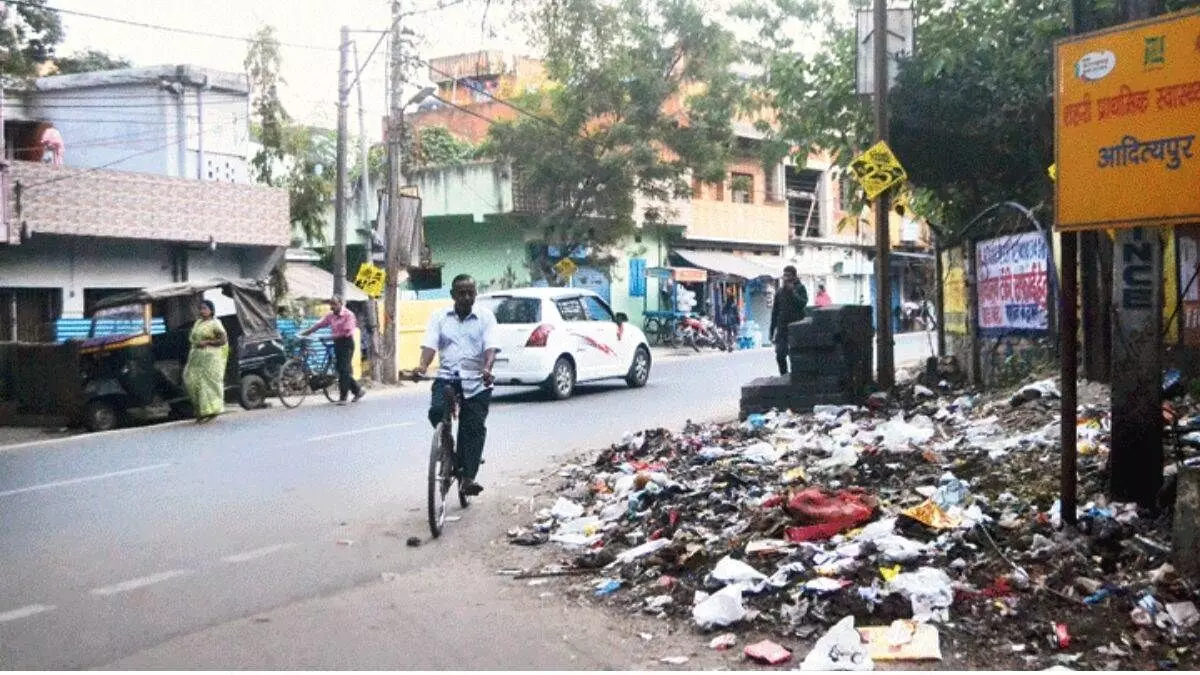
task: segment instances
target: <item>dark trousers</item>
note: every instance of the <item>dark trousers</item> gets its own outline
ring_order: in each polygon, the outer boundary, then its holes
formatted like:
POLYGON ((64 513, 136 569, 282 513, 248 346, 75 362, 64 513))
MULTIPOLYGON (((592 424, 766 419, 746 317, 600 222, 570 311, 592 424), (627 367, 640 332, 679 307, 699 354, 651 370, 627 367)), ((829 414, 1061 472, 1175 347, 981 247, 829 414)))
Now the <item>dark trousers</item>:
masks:
MULTIPOLYGON (((487 389, 473 397, 463 401, 459 414, 459 424, 456 445, 458 459, 463 477, 469 481, 473 481, 477 475, 481 462, 487 432, 486 421, 489 411, 492 390, 487 389)), ((433 384, 429 414, 429 420, 435 428, 442 418, 446 404, 444 388, 447 381, 438 379, 433 384)), ((461 385, 455 385, 459 390, 461 396, 461 385)))
POLYGON ((781 376, 788 374, 788 330, 786 326, 779 329, 774 340, 774 346, 777 365, 781 376))
POLYGON ((339 381, 339 392, 341 401, 345 401, 349 392, 353 392, 357 397, 361 392, 360 386, 353 377, 353 367, 352 363, 354 347, 353 337, 343 337, 334 339, 334 346, 336 365, 339 381))

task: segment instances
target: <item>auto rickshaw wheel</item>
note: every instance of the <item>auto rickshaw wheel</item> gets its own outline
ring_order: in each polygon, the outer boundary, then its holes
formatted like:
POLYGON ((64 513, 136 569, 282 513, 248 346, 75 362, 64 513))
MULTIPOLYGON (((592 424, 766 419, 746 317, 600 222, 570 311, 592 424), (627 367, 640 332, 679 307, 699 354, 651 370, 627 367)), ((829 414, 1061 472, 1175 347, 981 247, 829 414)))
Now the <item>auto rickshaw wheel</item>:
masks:
POLYGON ((239 403, 245 409, 250 410, 264 407, 267 394, 267 387, 263 378, 256 374, 247 374, 242 377, 239 392, 239 403))
POLYGON ((117 413, 112 403, 102 398, 88 403, 85 413, 85 424, 88 430, 94 432, 108 431, 116 427, 118 423, 117 413))

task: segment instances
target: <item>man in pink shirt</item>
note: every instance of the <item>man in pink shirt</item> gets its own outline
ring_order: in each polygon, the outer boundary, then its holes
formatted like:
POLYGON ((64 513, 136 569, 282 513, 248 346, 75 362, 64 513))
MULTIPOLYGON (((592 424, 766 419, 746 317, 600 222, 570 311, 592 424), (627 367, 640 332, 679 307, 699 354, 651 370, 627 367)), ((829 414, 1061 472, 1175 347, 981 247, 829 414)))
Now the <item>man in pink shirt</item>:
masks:
POLYGON ((330 301, 331 312, 313 326, 299 333, 303 338, 324 327, 330 327, 333 335, 336 364, 339 380, 339 397, 338 405, 345 405, 350 392, 354 393, 353 402, 359 402, 366 393, 353 377, 352 363, 354 348, 354 332, 357 327, 357 319, 353 312, 345 307, 341 297, 335 296, 330 301))

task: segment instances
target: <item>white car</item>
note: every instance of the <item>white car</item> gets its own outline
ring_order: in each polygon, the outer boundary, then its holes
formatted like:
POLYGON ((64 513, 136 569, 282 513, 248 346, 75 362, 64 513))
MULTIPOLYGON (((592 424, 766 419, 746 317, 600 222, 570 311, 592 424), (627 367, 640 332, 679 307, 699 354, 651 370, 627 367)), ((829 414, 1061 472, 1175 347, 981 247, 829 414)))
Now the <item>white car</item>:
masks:
POLYGON ((632 388, 642 387, 647 383, 651 366, 651 353, 645 335, 622 314, 614 314, 604 300, 592 291, 570 288, 524 288, 482 294, 475 303, 492 311, 497 319, 497 337, 500 347, 493 369, 496 384, 542 386, 552 398, 560 400, 571 397, 577 382, 622 378, 632 388))

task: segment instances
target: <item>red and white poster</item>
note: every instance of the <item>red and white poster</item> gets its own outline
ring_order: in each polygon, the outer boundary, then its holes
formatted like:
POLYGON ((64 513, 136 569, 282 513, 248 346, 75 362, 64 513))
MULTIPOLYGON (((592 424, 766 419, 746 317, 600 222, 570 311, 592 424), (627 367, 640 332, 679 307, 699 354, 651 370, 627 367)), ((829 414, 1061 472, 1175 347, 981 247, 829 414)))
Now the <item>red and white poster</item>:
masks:
POLYGON ((1037 231, 992 239, 979 242, 976 249, 978 288, 978 317, 980 330, 986 333, 999 334, 1021 331, 1047 331, 1049 326, 1048 313, 1048 268, 1049 252, 1045 236, 1037 231))

